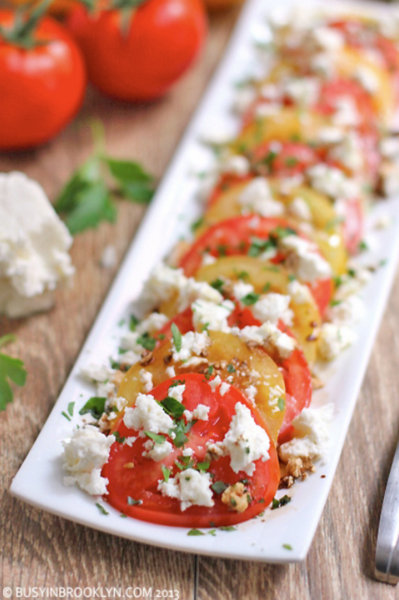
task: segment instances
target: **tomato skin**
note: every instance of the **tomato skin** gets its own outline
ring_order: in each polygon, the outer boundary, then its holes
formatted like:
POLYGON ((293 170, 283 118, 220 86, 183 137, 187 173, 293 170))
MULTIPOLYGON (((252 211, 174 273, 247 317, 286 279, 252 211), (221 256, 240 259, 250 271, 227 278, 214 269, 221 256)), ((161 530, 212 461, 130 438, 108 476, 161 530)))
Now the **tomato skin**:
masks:
MULTIPOLYGON (((26 149, 44 143, 56 135, 76 114, 82 102, 86 83, 85 67, 78 47, 65 29, 50 17, 45 17, 39 24, 34 37, 43 43, 27 51, 0 39, 0 150, 26 149)), ((0 10, 0 24, 7 27, 13 22, 13 11, 0 10)))
POLYGON ((359 244, 363 238, 364 230, 364 211, 360 200, 356 198, 345 201, 344 208, 344 219, 342 227, 345 245, 349 253, 354 254, 358 251, 359 244))
POLYGON ((105 94, 124 101, 153 100, 165 94, 172 85, 190 65, 202 47, 207 28, 205 12, 200 0, 148 0, 136 9, 125 34, 123 32, 122 14, 116 10, 101 10, 91 16, 83 6, 76 7, 68 18, 67 24, 82 49, 86 62, 90 81, 105 94))
MULTIPOLYGON (((253 499, 247 509, 241 513, 230 511, 219 496, 214 494, 214 507, 192 506, 181 512, 178 500, 162 495, 157 489, 157 482, 163 479, 161 464, 175 470, 174 475, 179 472, 174 466, 174 462, 181 454, 182 448, 174 448, 169 456, 161 462, 155 462, 142 456, 142 448, 145 438, 138 438, 132 447, 116 442, 112 445, 109 459, 102 469, 102 476, 109 478, 108 495, 104 498, 115 508, 130 516, 160 524, 187 527, 203 527, 229 525, 254 517, 270 503, 276 491, 280 477, 279 463, 274 445, 270 442, 268 461, 257 460, 254 474, 250 477, 244 472, 235 473, 231 469, 228 456, 212 460, 209 470, 214 476, 214 481, 224 481, 232 484, 244 478, 249 480, 249 490, 253 499), (142 500, 142 505, 129 505, 127 501, 128 496, 142 500), (130 462, 134 462, 134 468, 129 469, 124 466, 130 462)), ((216 392, 211 393, 209 383, 201 374, 189 373, 164 381, 151 392, 158 401, 166 397, 171 383, 184 380, 187 389, 184 395, 184 404, 190 411, 200 403, 210 406, 208 421, 196 421, 191 428, 188 441, 185 446, 193 449, 196 460, 200 461, 205 459, 206 450, 205 442, 222 440, 229 427, 230 421, 235 411, 235 402, 241 402, 249 408, 256 423, 264 428, 263 421, 239 390, 233 387, 222 397, 216 392)), ((135 431, 127 429, 121 420, 117 429, 121 436, 135 435, 135 431)))

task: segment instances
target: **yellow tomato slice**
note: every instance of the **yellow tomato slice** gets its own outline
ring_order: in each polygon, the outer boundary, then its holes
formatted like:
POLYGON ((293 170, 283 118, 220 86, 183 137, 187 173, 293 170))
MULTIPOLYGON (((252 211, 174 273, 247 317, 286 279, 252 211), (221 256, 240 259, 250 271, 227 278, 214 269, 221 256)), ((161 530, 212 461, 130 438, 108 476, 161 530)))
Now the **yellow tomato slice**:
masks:
POLYGON ((184 362, 171 362, 172 343, 168 340, 154 350, 150 362, 144 366, 140 363, 133 365, 125 375, 118 390, 118 395, 123 397, 128 401, 128 405, 133 405, 138 393, 144 393, 144 384, 140 376, 140 372, 143 368, 151 374, 154 387, 169 378, 166 372, 166 367, 173 364, 176 374, 191 372, 205 372, 209 365, 213 366, 212 377, 219 374, 223 381, 227 381, 238 388, 246 395, 246 389, 250 386, 254 386, 256 390, 255 399, 256 405, 266 424, 271 436, 275 442, 285 414, 285 386, 283 377, 276 364, 268 354, 259 348, 249 348, 247 344, 232 334, 213 331, 209 331, 210 343, 206 352, 206 358, 196 366, 185 366, 184 362), (231 365, 236 369, 232 372, 232 368, 227 365, 231 365))

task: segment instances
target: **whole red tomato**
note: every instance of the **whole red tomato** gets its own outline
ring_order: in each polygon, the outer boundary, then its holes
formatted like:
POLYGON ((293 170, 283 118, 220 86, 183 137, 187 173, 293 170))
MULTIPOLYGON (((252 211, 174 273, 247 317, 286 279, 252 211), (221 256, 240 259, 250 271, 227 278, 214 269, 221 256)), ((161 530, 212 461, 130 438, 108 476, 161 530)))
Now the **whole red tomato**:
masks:
POLYGON ((21 149, 32 147, 47 141, 58 133, 74 116, 81 104, 84 93, 86 80, 84 63, 78 48, 68 32, 50 17, 44 17, 26 39, 18 39, 14 42, 7 40, 7 31, 11 30, 14 20, 14 12, 7 10, 0 10, 0 26, 6 33, 0 37, 0 150, 21 149))
MULTIPOLYGON (((79 43, 85 57, 90 81, 107 95, 123 100, 151 100, 162 96, 190 65, 202 46, 206 32, 206 18, 201 0, 144 0, 135 8, 100 10, 91 14, 81 6, 74 9, 68 19, 67 24, 79 43)), ((129 7, 129 0, 124 3, 129 7)))

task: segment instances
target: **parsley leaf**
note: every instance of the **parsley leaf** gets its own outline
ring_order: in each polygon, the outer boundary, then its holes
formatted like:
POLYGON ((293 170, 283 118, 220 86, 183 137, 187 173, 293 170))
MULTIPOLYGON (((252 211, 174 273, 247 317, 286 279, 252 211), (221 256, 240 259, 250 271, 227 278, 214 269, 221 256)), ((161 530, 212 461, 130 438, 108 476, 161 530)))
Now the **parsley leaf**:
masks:
POLYGON ((136 342, 140 345, 147 350, 151 351, 155 349, 156 343, 156 339, 149 334, 150 333, 146 332, 137 338, 136 342))
POLYGON ((129 200, 139 203, 146 204, 151 200, 154 192, 154 179, 138 163, 124 160, 117 160, 107 156, 104 160, 108 167, 111 174, 116 180, 120 187, 120 193, 129 200))
POLYGON ((129 506, 140 505, 143 503, 143 500, 139 499, 137 500, 129 496, 127 498, 127 503, 129 506))
POLYGON ((101 128, 95 123, 93 129, 96 147, 92 156, 75 171, 59 194, 54 205, 55 210, 64 216, 66 224, 71 233, 75 234, 90 228, 96 228, 102 221, 116 222, 117 210, 114 199, 115 193, 129 200, 140 203, 148 203, 151 199, 154 192, 154 180, 138 163, 125 160, 118 160, 105 155, 103 151, 103 133, 97 131, 101 128), (117 184, 111 188, 107 178, 108 172, 117 184))
POLYGON ((192 529, 188 531, 187 535, 190 536, 194 536, 205 535, 204 532, 198 529, 192 529))
MULTIPOLYGON (((23 362, 19 359, 13 358, 0 352, 0 411, 5 410, 7 404, 12 402, 13 398, 13 392, 9 382, 10 381, 21 387, 25 384, 27 373, 23 362)), ((15 336, 10 334, 0 338, 0 347, 15 340, 15 336)))
POLYGON ((91 397, 80 410, 78 414, 83 415, 89 413, 96 419, 99 419, 104 412, 106 399, 105 397, 91 397))
POLYGON ((227 489, 228 485, 222 481, 216 481, 211 485, 211 489, 217 494, 221 494, 227 489))
POLYGON ((161 444, 165 442, 165 436, 158 434, 153 433, 149 431, 144 431, 144 434, 151 439, 157 444, 161 444))
POLYGON ((99 511, 102 515, 109 515, 108 511, 99 503, 97 503, 95 504, 99 511))
POLYGON ((244 305, 249 306, 255 304, 258 300, 260 295, 253 292, 248 293, 248 294, 241 298, 241 301, 244 305))
POLYGON ((180 351, 182 347, 182 337, 179 329, 175 323, 172 323, 171 328, 171 329, 173 340, 174 345, 177 352, 181 352, 180 351))
POLYGON ((163 465, 161 466, 163 477, 165 482, 168 482, 171 474, 171 469, 167 468, 167 467, 163 465))
POLYGON ((175 419, 179 419, 183 414, 185 409, 184 405, 174 398, 169 396, 162 400, 161 404, 166 413, 167 413, 175 419))

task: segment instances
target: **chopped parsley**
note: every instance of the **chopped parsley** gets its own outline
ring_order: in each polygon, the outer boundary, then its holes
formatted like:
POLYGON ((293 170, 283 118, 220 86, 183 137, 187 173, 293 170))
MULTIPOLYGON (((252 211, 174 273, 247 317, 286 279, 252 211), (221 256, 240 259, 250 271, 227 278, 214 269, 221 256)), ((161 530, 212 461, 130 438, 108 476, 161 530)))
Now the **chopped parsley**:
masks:
POLYGON ((99 503, 96 503, 95 505, 98 509, 101 514, 104 515, 109 515, 108 511, 99 503))
POLYGON ((182 336, 179 329, 175 323, 172 323, 171 328, 172 336, 174 345, 177 352, 181 352, 180 351, 182 347, 182 336))
POLYGON ((285 495, 280 498, 281 499, 273 498, 272 503, 271 509, 274 510, 286 505, 286 504, 290 503, 292 498, 290 496, 286 495, 285 495))
POLYGON ((253 305, 254 304, 258 301, 260 295, 253 292, 250 292, 242 298, 241 297, 241 301, 244 305, 249 306, 253 305))
POLYGON ((228 373, 232 373, 236 372, 236 370, 234 366, 232 366, 234 365, 230 363, 227 365, 227 369, 228 373))
MULTIPOLYGON (((5 410, 7 404, 13 401, 13 392, 10 385, 10 381, 21 387, 25 385, 27 373, 23 362, 19 359, 13 358, 0 352, 0 411, 5 410)), ((0 347, 4 346, 9 343, 15 340, 15 335, 9 334, 0 338, 0 347)))
POLYGON ((165 482, 168 482, 172 471, 167 467, 163 465, 161 466, 163 477, 165 482))
POLYGON ((271 288, 271 284, 272 283, 268 282, 263 286, 262 291, 265 292, 269 292, 271 288))
POLYGON ((156 345, 157 340, 147 332, 146 332, 137 338, 137 343, 147 350, 152 351, 153 351, 156 345))
POLYGON ((126 438, 120 435, 119 431, 114 431, 113 434, 115 438, 118 443, 124 443, 124 442, 126 438))
POLYGON ((129 327, 130 331, 134 332, 139 322, 139 320, 135 315, 131 315, 130 318, 129 323, 129 327))
POLYGON ((232 531, 236 531, 237 529, 237 527, 233 526, 222 526, 218 528, 222 531, 230 532, 232 531))
POLYGON ((140 499, 137 500, 129 496, 127 498, 127 503, 129 506, 140 505, 144 502, 140 499))
POLYGON ((282 544, 282 547, 288 550, 292 550, 293 549, 291 545, 287 543, 283 543, 285 544, 282 544))
POLYGON ((285 399, 283 397, 279 397, 277 403, 277 405, 280 411, 283 411, 285 406, 285 399))
POLYGON ((365 251, 369 249, 369 247, 365 240, 361 240, 358 246, 358 250, 361 251, 365 251))
POLYGON ((98 420, 104 412, 106 399, 105 397, 91 397, 80 410, 78 414, 83 415, 89 413, 96 419, 98 420))
POLYGON ((144 431, 144 434, 149 438, 155 442, 155 444, 163 444, 165 441, 165 437, 164 435, 156 434, 152 432, 148 431, 144 431))
POLYGON ((204 223, 205 222, 204 217, 201 217, 199 218, 191 224, 191 231, 194 232, 201 227, 204 223))
POLYGON ((169 396, 161 401, 162 408, 171 416, 175 419, 179 419, 183 414, 185 409, 184 405, 174 398, 169 396))
POLYGON ((227 489, 228 485, 222 481, 216 481, 211 485, 211 489, 217 494, 221 494, 227 489))
POLYGON ((222 279, 218 278, 216 280, 212 281, 210 285, 215 289, 221 293, 223 293, 223 287, 225 282, 222 279))
POLYGON ((209 469, 210 463, 209 461, 204 461, 197 463, 196 468, 201 472, 205 472, 209 469))
POLYGON ((187 534, 189 536, 196 536, 205 535, 205 533, 199 529, 193 528, 194 529, 190 529, 187 534))
POLYGON ((67 411, 71 418, 73 415, 74 410, 75 402, 71 402, 68 404, 67 411))

